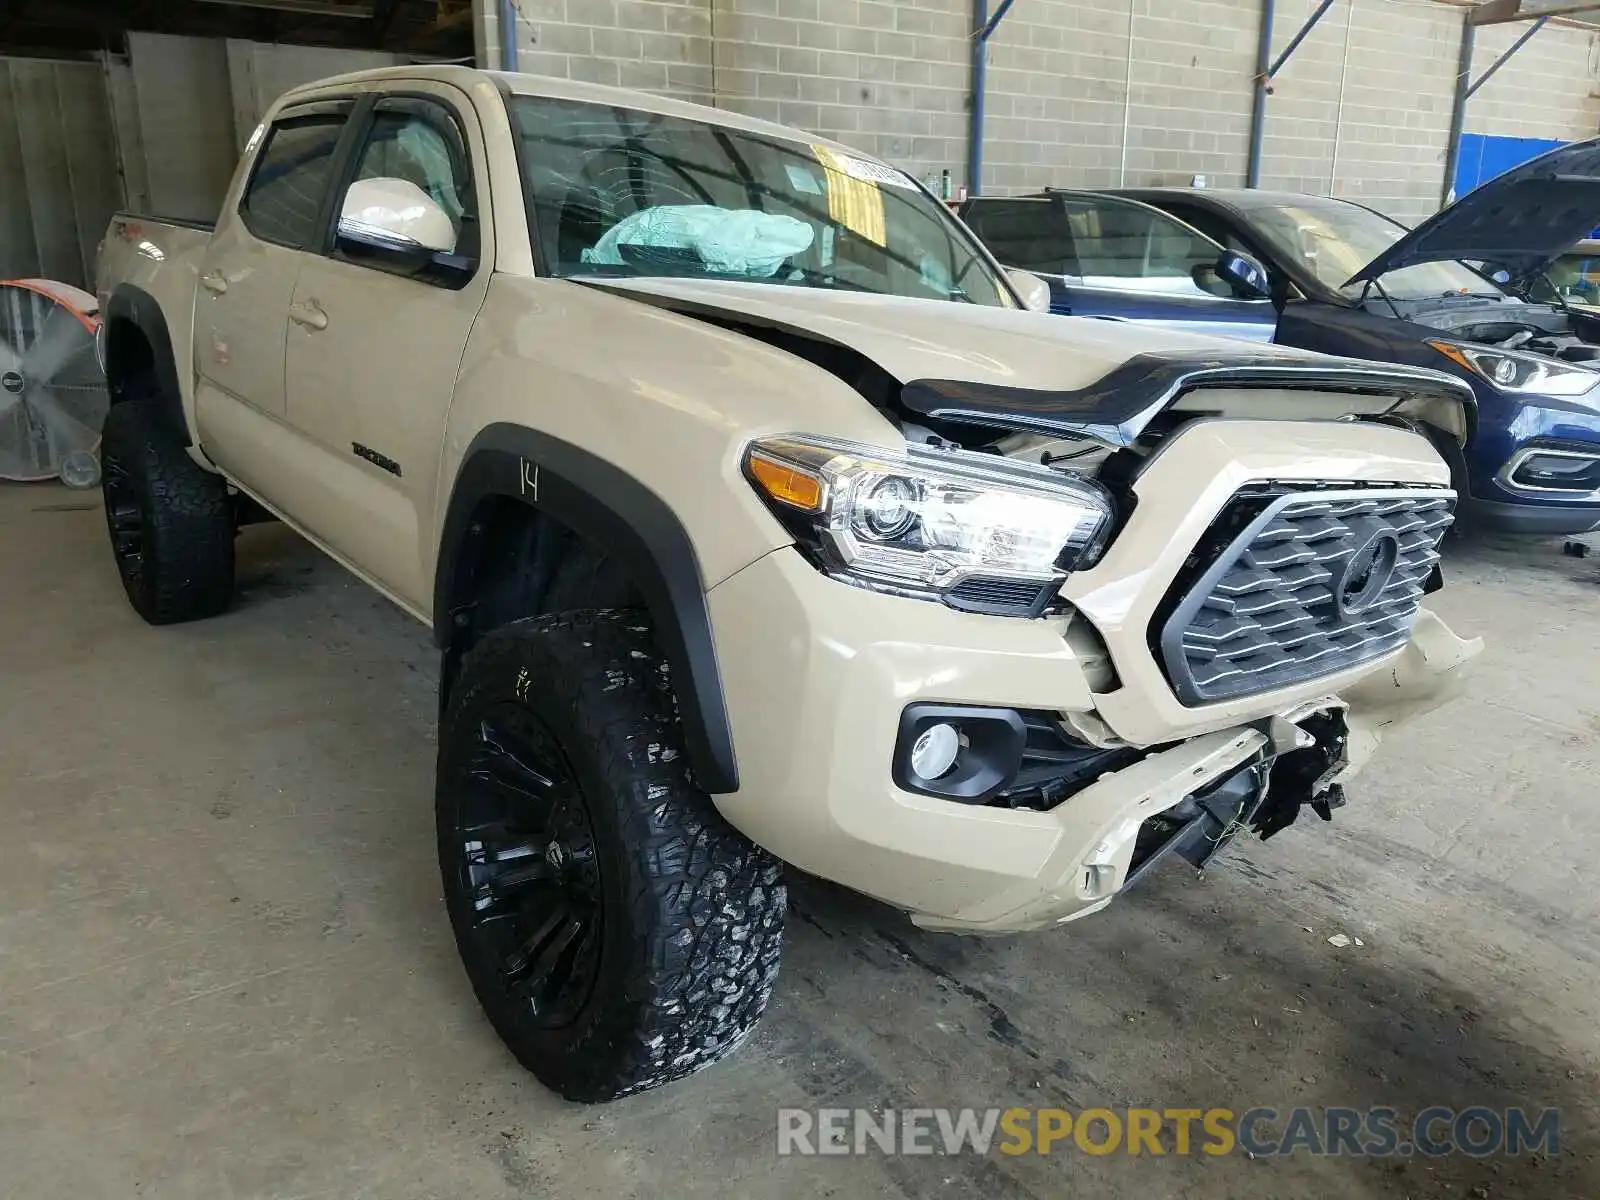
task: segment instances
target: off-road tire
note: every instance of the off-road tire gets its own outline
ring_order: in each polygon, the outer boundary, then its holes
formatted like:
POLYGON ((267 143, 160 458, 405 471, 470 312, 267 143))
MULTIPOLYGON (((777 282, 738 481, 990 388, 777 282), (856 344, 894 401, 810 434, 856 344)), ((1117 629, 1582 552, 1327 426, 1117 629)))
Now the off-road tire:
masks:
MULTIPOLYGON (((493 1027, 520 1062, 547 1086, 574 1102, 603 1102, 680 1078, 732 1052, 762 1016, 777 976, 786 903, 779 863, 729 825, 689 777, 671 682, 641 611, 596 608, 522 620, 490 632, 466 657, 441 725, 436 798, 439 851, 449 915, 467 975, 493 1027), (482 931, 483 884, 475 885, 469 864, 483 862, 482 845, 461 830, 488 827, 463 823, 491 773, 473 765, 488 746, 503 755, 486 730, 507 722, 545 731, 560 760, 533 777, 553 779, 570 770, 564 804, 580 803, 597 871, 598 951, 589 992, 568 1021, 552 1028, 535 1003, 515 994, 510 967, 482 931)), ((539 953, 530 942, 509 961, 523 967, 539 953)), ((538 861, 520 846, 518 862, 538 861)))
POLYGON ((122 583, 132 606, 149 623, 158 626, 215 616, 227 608, 233 595, 235 526, 233 502, 221 477, 199 467, 142 400, 127 400, 110 407, 101 434, 102 486, 109 535, 122 583))

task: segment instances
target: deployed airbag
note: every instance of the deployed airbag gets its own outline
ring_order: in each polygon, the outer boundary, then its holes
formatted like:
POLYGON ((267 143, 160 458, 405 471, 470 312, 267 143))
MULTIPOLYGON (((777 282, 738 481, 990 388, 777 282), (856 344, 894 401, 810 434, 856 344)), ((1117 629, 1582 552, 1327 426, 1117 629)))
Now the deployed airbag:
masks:
POLYGON ((582 261, 593 265, 631 265, 624 246, 695 252, 707 272, 768 278, 774 275, 789 257, 810 250, 816 236, 812 225, 793 217, 750 210, 728 210, 706 205, 675 205, 647 208, 624 218, 603 235, 595 246, 582 250, 582 261))

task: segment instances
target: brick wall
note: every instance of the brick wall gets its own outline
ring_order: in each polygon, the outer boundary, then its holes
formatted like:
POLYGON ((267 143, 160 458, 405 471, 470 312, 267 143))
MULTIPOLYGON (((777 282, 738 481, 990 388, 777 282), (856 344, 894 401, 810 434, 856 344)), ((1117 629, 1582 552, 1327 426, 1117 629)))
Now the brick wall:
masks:
POLYGON ((1212 186, 1243 184, 1249 134, 1250 92, 1258 34, 1258 5, 1247 2, 1136 0, 1134 17, 1132 90, 1126 182, 1188 184, 1194 174, 1205 174, 1212 186))
POLYGON ((1334 194, 1360 199, 1407 222, 1438 209, 1461 29, 1460 11, 1441 5, 1380 0, 1356 0, 1334 194))
MULTIPOLYGON (((670 94, 784 122, 860 146, 926 178, 948 167, 959 184, 965 177, 971 0, 518 0, 520 69, 670 94)), ((1214 187, 1244 182, 1260 0, 1019 0, 991 43, 984 187, 1001 193, 1057 186, 1183 183, 1202 173, 1214 187)), ((1460 8, 1430 0, 1339 0, 1275 80, 1264 140, 1262 185, 1356 197, 1413 221, 1438 205, 1461 23, 1460 8)), ((1473 99, 1468 131, 1576 138, 1600 131, 1595 37, 1583 30, 1552 24, 1473 99)), ((497 0, 478 0, 477 34, 484 62, 498 60, 497 0)), ((1279 0, 1275 50, 1286 44, 1317 0, 1279 0)), ((1481 71, 1526 26, 1508 26, 1480 32, 1476 68, 1481 71)))
MULTIPOLYGON (((1469 100, 1466 127, 1471 132, 1522 137, 1576 139, 1595 136, 1600 130, 1600 33, 1554 24, 1545 27, 1469 100)), ((1513 24, 1480 29, 1475 46, 1475 72, 1480 75, 1527 27, 1513 24)))
POLYGON ((715 0, 717 103, 731 109, 821 133, 879 155, 921 175, 959 166, 965 155, 969 72, 966 36, 970 0, 920 0, 915 4, 885 0, 715 0))

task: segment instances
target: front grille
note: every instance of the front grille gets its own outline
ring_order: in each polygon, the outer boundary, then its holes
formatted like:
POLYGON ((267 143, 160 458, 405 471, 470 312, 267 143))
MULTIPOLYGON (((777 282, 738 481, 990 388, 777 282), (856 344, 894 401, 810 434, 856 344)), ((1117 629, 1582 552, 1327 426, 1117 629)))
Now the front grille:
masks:
POLYGON ((1226 700, 1313 680, 1383 656, 1406 643, 1428 578, 1438 560, 1437 545, 1453 519, 1454 493, 1440 489, 1299 490, 1287 493, 1242 492, 1229 504, 1158 615, 1152 641, 1176 695, 1186 706, 1226 700))

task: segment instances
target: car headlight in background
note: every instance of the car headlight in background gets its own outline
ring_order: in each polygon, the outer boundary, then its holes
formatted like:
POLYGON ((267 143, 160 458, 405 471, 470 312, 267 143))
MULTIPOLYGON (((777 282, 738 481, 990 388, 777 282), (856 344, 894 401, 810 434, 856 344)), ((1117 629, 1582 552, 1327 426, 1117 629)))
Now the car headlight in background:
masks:
POLYGON ((1430 340, 1427 344, 1459 365, 1512 393, 1527 393, 1564 397, 1583 395, 1600 382, 1600 372, 1587 367, 1566 363, 1543 355, 1441 340, 1430 340))
POLYGON ((1112 525, 1113 506, 1105 490, 1091 480, 998 456, 910 445, 900 452, 833 439, 790 436, 761 439, 747 447, 744 470, 754 486, 829 575, 855 585, 943 602, 963 610, 1010 615, 1036 615, 1048 605, 1067 572, 1090 565, 1101 552, 1112 525))

